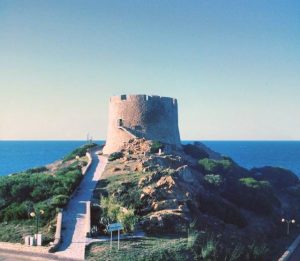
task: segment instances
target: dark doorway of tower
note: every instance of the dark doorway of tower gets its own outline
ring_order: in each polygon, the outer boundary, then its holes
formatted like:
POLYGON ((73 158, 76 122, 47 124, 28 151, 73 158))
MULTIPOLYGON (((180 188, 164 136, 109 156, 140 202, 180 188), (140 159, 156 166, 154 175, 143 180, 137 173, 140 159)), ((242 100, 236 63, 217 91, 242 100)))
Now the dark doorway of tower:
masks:
POLYGON ((118 125, 119 127, 123 126, 123 120, 122 119, 118 119, 118 125))

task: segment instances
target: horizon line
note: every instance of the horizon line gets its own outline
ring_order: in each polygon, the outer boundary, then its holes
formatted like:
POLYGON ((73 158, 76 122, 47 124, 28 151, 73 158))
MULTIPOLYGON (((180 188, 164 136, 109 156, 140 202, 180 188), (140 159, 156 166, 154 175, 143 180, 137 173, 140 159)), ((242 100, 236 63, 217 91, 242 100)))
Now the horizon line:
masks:
MULTIPOLYGON (((214 141, 221 142, 238 142, 242 141, 247 142, 247 141, 252 142, 261 142, 259 141, 265 142, 269 141, 272 142, 276 142, 274 141, 281 142, 300 142, 300 138, 299 140, 297 139, 182 139, 180 140, 184 142, 187 141, 206 141, 211 142, 209 141, 216 142, 214 141)), ((88 140, 82 139, 0 139, 0 142, 8 142, 12 141, 19 142, 30 142, 47 141, 51 142, 58 141, 70 141, 70 142, 74 141, 83 142, 88 140)), ((95 139, 91 141, 99 141, 104 142, 107 140, 105 139, 95 139)))

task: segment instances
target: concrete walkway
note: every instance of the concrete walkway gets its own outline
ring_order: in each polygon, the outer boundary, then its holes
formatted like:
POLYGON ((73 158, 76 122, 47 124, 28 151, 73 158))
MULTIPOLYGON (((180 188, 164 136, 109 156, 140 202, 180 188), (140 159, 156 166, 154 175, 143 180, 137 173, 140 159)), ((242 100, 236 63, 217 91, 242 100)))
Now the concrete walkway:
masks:
POLYGON ((297 238, 285 253, 286 255, 286 257, 278 260, 283 261, 299 261, 300 259, 300 236, 297 237, 297 238))
POLYGON ((0 253, 0 261, 55 261, 59 260, 54 257, 55 259, 50 258, 46 257, 37 256, 35 253, 31 254, 27 253, 27 255, 25 255, 22 253, 0 253))
POLYGON ((89 169, 85 175, 81 183, 73 197, 70 201, 66 209, 63 213, 63 219, 62 242, 56 254, 61 257, 80 260, 84 260, 85 256, 85 249, 87 241, 86 235, 85 224, 86 202, 91 200, 92 194, 99 179, 105 167, 107 162, 107 158, 102 156, 98 156, 96 152, 92 152, 92 163, 89 169))

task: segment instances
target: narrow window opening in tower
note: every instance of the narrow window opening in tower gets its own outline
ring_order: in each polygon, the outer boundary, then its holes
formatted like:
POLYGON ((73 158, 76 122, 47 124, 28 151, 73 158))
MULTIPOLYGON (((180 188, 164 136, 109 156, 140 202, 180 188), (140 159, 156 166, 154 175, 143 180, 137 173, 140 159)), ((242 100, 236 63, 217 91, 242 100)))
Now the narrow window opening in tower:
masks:
POLYGON ((121 95, 121 100, 127 100, 127 96, 125 95, 121 95))
POLYGON ((123 126, 123 119, 118 119, 118 125, 119 127, 123 126))

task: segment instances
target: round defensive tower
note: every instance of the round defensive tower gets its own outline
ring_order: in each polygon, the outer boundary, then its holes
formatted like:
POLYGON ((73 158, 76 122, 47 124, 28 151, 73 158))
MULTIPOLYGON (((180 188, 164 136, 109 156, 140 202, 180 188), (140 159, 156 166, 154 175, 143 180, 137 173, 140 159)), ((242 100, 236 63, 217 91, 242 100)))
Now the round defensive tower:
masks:
POLYGON ((180 146, 180 138, 178 124, 178 109, 177 100, 172 98, 167 97, 140 95, 123 95, 119 96, 114 96, 110 98, 109 107, 109 115, 108 130, 106 144, 103 150, 103 154, 109 154, 118 151, 125 142, 129 141, 132 137, 144 138, 148 140, 156 140, 165 143, 180 146))

